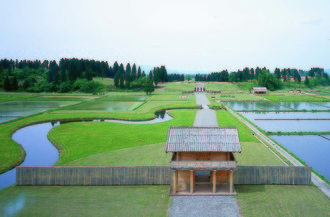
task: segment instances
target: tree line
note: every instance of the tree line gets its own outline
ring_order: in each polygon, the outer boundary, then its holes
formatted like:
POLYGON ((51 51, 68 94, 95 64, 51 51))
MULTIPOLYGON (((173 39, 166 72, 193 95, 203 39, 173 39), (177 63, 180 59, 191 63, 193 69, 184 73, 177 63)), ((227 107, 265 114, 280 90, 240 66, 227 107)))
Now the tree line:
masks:
POLYGON ((304 84, 309 87, 312 87, 320 85, 330 85, 329 75, 325 72, 323 68, 316 67, 312 68, 308 71, 299 70, 294 68, 285 68, 281 69, 277 68, 275 69, 274 73, 270 73, 269 69, 265 67, 261 68, 260 67, 252 68, 246 67, 242 70, 233 71, 229 75, 228 70, 223 70, 220 72, 213 72, 206 75, 196 74, 195 81, 206 81, 229 82, 240 82, 255 81, 261 86, 267 86, 269 90, 274 90, 279 89, 283 87, 284 83, 289 85, 292 80, 297 83, 301 83, 302 79, 302 75, 305 79, 304 84))
POLYGON ((99 61, 87 59, 67 58, 62 58, 58 63, 54 60, 27 60, 0 59, 0 85, 7 91, 13 91, 44 92, 67 92, 71 91, 94 92, 107 87, 97 82, 93 81, 93 77, 114 78, 114 84, 116 88, 126 89, 137 88, 141 89, 147 84, 157 85, 161 82, 170 82, 184 80, 184 75, 168 74, 165 66, 156 67, 146 76, 145 72, 134 63, 132 67, 129 62, 124 69, 124 64, 116 62, 112 65, 105 61, 99 61))

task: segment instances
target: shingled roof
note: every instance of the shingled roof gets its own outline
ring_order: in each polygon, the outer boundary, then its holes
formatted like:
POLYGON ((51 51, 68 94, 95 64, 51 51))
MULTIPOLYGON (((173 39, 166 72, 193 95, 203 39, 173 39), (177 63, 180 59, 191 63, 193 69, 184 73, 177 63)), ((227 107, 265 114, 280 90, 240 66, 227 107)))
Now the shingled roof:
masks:
POLYGON ((168 132, 168 136, 166 146, 166 152, 241 152, 240 142, 239 141, 238 132, 236 127, 170 127, 168 132))

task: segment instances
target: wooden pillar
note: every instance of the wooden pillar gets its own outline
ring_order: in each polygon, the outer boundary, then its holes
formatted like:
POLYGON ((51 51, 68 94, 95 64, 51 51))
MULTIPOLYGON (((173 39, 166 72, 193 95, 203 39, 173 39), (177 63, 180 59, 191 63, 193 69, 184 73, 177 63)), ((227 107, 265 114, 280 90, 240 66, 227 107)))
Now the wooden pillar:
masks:
POLYGON ((230 193, 234 192, 233 191, 233 172, 231 169, 229 172, 229 179, 230 189, 230 193))
POLYGON ((218 171, 214 170, 213 171, 213 176, 212 174, 213 182, 213 193, 216 193, 216 172, 218 171))
POLYGON ((179 161, 180 159, 180 154, 181 153, 177 152, 176 160, 179 161))
POLYGON ((194 179, 194 170, 190 170, 190 193, 193 193, 194 191, 194 184, 195 186, 194 179))
POLYGON ((177 170, 174 170, 173 173, 173 194, 177 193, 176 192, 177 182, 177 172, 178 174, 177 170))

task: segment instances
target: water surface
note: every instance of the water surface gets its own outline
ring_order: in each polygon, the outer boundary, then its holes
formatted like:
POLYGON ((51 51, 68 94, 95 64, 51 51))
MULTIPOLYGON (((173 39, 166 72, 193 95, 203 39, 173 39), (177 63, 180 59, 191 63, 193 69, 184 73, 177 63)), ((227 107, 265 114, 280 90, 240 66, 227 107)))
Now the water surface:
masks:
POLYGON ((251 112, 239 112, 254 123, 262 129, 266 131, 277 132, 277 131, 288 132, 321 132, 330 131, 330 120, 294 120, 297 119, 330 119, 330 113, 326 112, 319 112, 317 113, 307 112, 251 112))
MULTIPOLYGON (((54 127, 52 126, 58 124, 46 123, 42 123, 44 124, 39 124, 31 126, 25 127, 17 131, 13 134, 12 139, 18 143, 22 146, 26 153, 26 157, 24 161, 20 166, 51 166, 56 163, 59 157, 59 154, 57 150, 48 139, 47 136, 48 132, 54 127)), ((16 169, 12 169, 12 170, 0 175, 0 189, 4 188, 10 185, 15 184, 16 176, 16 169)))
POLYGON ((279 104, 285 107, 286 107, 297 110, 325 110, 329 109, 329 108, 319 105, 311 103, 303 102, 279 102, 279 104))
POLYGON ((329 155, 330 151, 330 140, 325 139, 319 136, 310 135, 306 136, 299 136, 293 135, 295 136, 270 136, 275 140, 304 161, 310 166, 329 180, 330 180, 330 159, 329 155))
POLYGON ((234 110, 261 110, 255 106, 255 102, 251 102, 249 103, 242 101, 228 101, 223 103, 225 104, 234 110))

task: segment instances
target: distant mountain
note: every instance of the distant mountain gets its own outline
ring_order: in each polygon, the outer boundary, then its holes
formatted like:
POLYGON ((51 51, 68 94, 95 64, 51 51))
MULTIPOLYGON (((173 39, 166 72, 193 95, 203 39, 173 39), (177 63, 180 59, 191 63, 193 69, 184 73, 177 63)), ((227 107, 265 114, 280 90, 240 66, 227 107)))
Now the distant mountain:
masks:
MULTIPOLYGON (((212 71, 206 71, 190 70, 185 70, 169 69, 167 67, 167 72, 170 74, 176 73, 179 74, 199 74, 197 73, 202 74, 208 74, 212 71)), ((155 67, 146 65, 141 65, 141 69, 148 75, 148 74, 150 71, 151 70, 155 67)))
POLYGON ((330 69, 325 69, 325 73, 326 71, 329 75, 330 73, 330 69))

